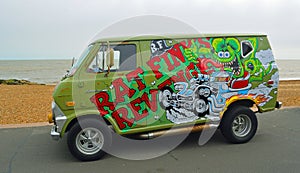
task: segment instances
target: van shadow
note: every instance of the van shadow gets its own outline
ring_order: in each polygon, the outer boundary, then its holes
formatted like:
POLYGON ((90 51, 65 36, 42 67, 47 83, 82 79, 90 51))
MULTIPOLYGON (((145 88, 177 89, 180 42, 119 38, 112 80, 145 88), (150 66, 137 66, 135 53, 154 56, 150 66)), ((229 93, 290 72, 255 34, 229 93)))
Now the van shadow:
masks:
POLYGON ((193 133, 189 134, 189 136, 174 150, 179 149, 183 149, 193 147, 197 147, 204 146, 209 147, 218 146, 227 145, 228 143, 223 136, 220 131, 221 130, 216 130, 213 136, 205 143, 201 145, 199 145, 199 140, 201 133, 193 133))
MULTIPOLYGON (((158 143, 155 143, 147 146, 140 142, 146 142, 150 140, 130 140, 134 143, 127 144, 123 141, 118 139, 118 142, 114 141, 110 149, 107 153, 111 153, 104 156, 101 160, 112 159, 116 158, 117 159, 140 160, 148 159, 152 157, 154 158, 162 156, 170 152, 178 150, 187 150, 191 148, 202 147, 202 146, 198 144, 201 133, 191 133, 176 146, 168 145, 172 140, 179 138, 183 136, 178 135, 170 137, 166 137, 158 143), (149 157, 143 157, 147 155, 149 157)), ((63 137, 63 139, 54 143, 56 143, 54 148, 57 148, 51 154, 57 161, 62 162, 70 161, 71 162, 81 162, 72 156, 68 149, 67 144, 67 139, 63 137)), ((208 147, 224 146, 228 144, 218 129, 211 138, 203 146, 208 147)))

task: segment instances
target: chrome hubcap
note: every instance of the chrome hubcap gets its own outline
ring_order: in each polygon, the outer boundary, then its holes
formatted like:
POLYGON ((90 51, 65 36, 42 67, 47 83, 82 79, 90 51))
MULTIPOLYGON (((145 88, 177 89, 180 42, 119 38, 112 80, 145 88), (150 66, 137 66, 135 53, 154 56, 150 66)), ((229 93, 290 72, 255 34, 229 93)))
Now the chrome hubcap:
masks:
POLYGON ((244 137, 249 134, 250 130, 251 130, 252 124, 250 118, 248 116, 241 114, 243 115, 240 115, 236 117, 235 118, 232 124, 232 128, 234 135, 236 135, 238 137, 244 137))
POLYGON ((81 130, 76 137, 76 146, 80 152, 81 152, 87 155, 91 155, 96 153, 100 151, 102 149, 104 142, 104 137, 101 131, 95 128, 86 128, 82 130, 81 130))

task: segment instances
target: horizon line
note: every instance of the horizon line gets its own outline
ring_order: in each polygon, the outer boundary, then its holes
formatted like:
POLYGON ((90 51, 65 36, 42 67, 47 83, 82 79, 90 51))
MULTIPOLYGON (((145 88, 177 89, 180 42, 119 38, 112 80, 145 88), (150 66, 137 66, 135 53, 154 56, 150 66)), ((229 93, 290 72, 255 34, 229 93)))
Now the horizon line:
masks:
POLYGON ((0 61, 8 61, 12 60, 14 61, 21 60, 19 61, 26 60, 72 60, 72 58, 0 58, 0 61))
MULTIPOLYGON (((0 61, 7 61, 14 60, 12 61, 18 60, 22 61, 23 60, 72 60, 73 56, 72 58, 0 58, 0 61)), ((276 58, 275 56, 275 60, 300 60, 300 58, 276 58)))

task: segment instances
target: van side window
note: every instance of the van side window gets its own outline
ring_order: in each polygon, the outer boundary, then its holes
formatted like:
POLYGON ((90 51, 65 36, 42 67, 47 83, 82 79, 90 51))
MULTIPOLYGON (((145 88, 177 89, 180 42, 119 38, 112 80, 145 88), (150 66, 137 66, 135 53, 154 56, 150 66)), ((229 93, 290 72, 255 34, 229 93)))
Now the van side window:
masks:
POLYGON ((136 69, 136 45, 132 44, 119 44, 121 45, 112 46, 112 47, 115 51, 119 51, 120 52, 119 61, 119 65, 117 69, 119 71, 128 71, 136 69))
POLYGON ((254 50, 252 45, 250 41, 246 40, 245 40, 241 42, 241 53, 243 58, 244 58, 251 54, 253 51, 254 50))
POLYGON ((134 44, 122 45, 124 44, 116 45, 110 45, 109 49, 108 51, 108 47, 105 43, 105 45, 102 45, 91 63, 88 68, 87 72, 94 73, 98 73, 105 72, 109 69, 108 68, 107 64, 111 63, 110 61, 112 61, 109 59, 114 59, 111 65, 110 70, 111 72, 118 71, 127 71, 132 70, 136 68, 136 47, 134 44), (113 56, 113 58, 110 58, 110 56, 113 56))

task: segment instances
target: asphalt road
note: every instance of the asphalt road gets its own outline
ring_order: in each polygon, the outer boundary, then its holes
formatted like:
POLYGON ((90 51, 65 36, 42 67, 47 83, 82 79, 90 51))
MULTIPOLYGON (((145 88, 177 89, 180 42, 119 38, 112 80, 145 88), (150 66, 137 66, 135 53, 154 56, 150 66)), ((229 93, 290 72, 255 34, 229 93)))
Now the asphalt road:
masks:
POLYGON ((203 146, 198 145, 199 134, 192 134, 174 150, 162 156, 148 160, 136 161, 121 159, 113 156, 107 155, 101 160, 92 162, 82 162, 78 161, 69 153, 65 139, 57 142, 52 140, 49 135, 50 126, 24 128, 4 129, 0 129, 0 173, 47 173, 53 172, 57 173, 64 172, 80 173, 87 172, 118 172, 143 173, 184 172, 188 173, 197 172, 236 172, 240 173, 245 172, 260 172, 264 173, 271 172, 300 172, 300 108, 285 109, 263 114, 258 114, 259 126, 256 136, 251 141, 246 144, 235 145, 227 143, 219 131, 217 131, 211 140, 203 146))

